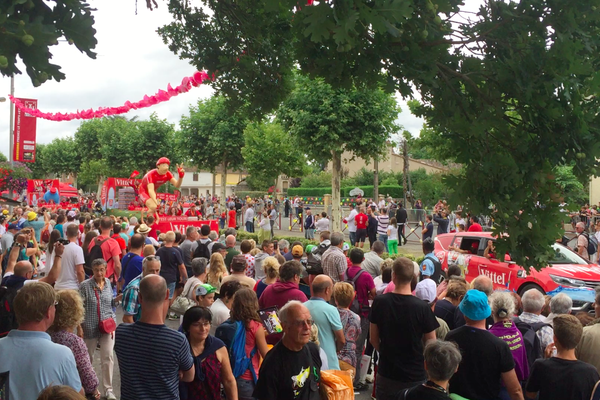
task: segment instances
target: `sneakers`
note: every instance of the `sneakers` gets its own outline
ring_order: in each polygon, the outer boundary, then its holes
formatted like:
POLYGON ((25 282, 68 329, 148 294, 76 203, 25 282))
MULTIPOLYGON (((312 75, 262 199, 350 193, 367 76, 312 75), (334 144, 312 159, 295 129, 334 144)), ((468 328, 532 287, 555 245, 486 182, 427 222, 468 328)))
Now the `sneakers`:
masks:
POLYGON ((363 391, 368 389, 368 384, 361 382, 360 382, 355 385, 354 386, 354 391, 358 392, 363 391))
POLYGON ((169 313, 168 318, 170 320, 178 320, 179 318, 179 316, 177 314, 173 313, 169 313))
POLYGON ((116 396, 113 394, 112 390, 107 390, 106 395, 107 396, 105 396, 107 400, 117 400, 116 396))
POLYGON ((368 383, 373 383, 374 379, 374 378, 373 374, 370 374, 365 377, 365 381, 368 383))

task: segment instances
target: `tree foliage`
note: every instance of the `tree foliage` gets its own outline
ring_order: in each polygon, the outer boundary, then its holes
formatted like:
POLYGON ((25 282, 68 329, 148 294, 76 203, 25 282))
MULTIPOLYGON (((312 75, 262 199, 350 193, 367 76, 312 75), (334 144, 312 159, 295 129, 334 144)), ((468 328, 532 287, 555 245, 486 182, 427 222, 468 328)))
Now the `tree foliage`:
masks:
POLYGON ((245 145, 242 149, 242 154, 244 158, 244 168, 252 178, 249 184, 255 188, 258 181, 271 183, 266 187, 272 186, 281 173, 290 177, 302 177, 307 173, 306 158, 292 136, 285 131, 280 124, 271 122, 252 123, 247 126, 244 132, 245 145))
POLYGON ((58 39, 63 38, 75 46, 89 57, 95 59, 97 54, 92 51, 97 43, 95 36, 93 10, 86 2, 78 0, 49 2, 41 0, 3 0, 0 4, 0 72, 5 76, 11 76, 22 73, 17 66, 17 57, 23 62, 34 86, 38 86, 50 78, 59 81, 65 79, 65 75, 60 71, 60 66, 49 62, 52 57, 50 47, 58 44, 58 39))
POLYGON ((382 91, 361 88, 343 89, 336 89, 321 79, 312 79, 300 75, 293 91, 278 110, 277 118, 295 139, 298 144, 307 155, 309 160, 318 163, 326 163, 332 160, 332 226, 336 227, 339 216, 340 193, 341 157, 344 152, 359 156, 366 161, 381 154, 386 148, 386 142, 397 128, 394 122, 398 113, 395 99, 382 91))
POLYGON ((175 133, 174 126, 152 114, 148 120, 128 119, 121 117, 94 119, 82 122, 73 137, 57 138, 47 145, 37 145, 36 162, 31 165, 34 177, 44 178, 50 175, 71 174, 77 176, 79 185, 99 184, 105 177, 128 177, 135 169, 142 174, 155 167, 156 160, 162 156, 170 158, 172 164, 180 162, 181 158, 175 142, 175 133))
POLYGON ((243 108, 238 108, 227 102, 223 96, 214 96, 206 100, 199 101, 196 107, 190 105, 189 116, 183 116, 180 122, 180 131, 178 131, 177 142, 183 157, 196 167, 213 171, 220 165, 223 171, 222 192, 221 201, 225 202, 225 183, 227 169, 241 169, 243 158, 241 150, 244 145, 244 130, 248 122, 246 114, 243 108))
MULTIPOLYGON (((375 87, 382 84, 408 97, 417 89, 423 102, 416 113, 424 118, 440 142, 448 143, 452 153, 446 155, 465 166, 451 182, 460 201, 475 213, 488 213, 493 205, 494 229, 499 236, 498 255, 510 251, 513 260, 522 265, 540 268, 546 264, 550 255, 549 245, 563 233, 562 218, 558 208, 562 190, 552 169, 559 165, 573 165, 574 174, 582 181, 599 172, 600 134, 598 121, 600 73, 600 13, 593 11, 600 7, 600 0, 587 0, 574 2, 485 0, 476 15, 466 13, 460 0, 357 0, 350 2, 320 1, 301 7, 296 0, 233 1, 205 2, 213 13, 206 12, 201 20, 192 20, 198 11, 190 8, 176 13, 180 38, 185 37, 190 46, 225 49, 221 64, 209 64, 192 51, 185 54, 196 66, 209 68, 216 78, 215 87, 233 97, 242 97, 251 103, 271 104, 258 89, 264 81, 277 82, 295 64, 305 73, 320 77, 337 88, 358 83, 375 87), (279 63, 258 79, 252 80, 264 54, 280 56, 279 63), (277 35, 287 39, 285 44, 276 48, 269 39, 277 35), (237 81, 249 86, 238 95, 237 81), (240 64, 235 59, 246 55, 250 60, 240 64), (254 31, 267 40, 252 40, 254 31)), ((290 89, 283 84, 270 87, 269 96, 279 98, 290 89)), ((182 41, 171 36, 172 46, 182 41)))

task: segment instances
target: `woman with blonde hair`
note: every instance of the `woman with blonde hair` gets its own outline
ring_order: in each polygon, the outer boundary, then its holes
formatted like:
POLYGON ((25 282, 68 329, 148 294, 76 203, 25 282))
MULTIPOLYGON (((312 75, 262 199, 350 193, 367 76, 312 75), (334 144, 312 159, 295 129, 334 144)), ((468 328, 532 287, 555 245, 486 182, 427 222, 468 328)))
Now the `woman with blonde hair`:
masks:
POLYGON ((99 381, 91 363, 87 347, 83 339, 73 333, 84 319, 84 310, 83 301, 78 291, 71 290, 58 290, 57 295, 58 300, 53 325, 47 330, 53 342, 70 348, 74 355, 81 382, 86 395, 97 399, 101 398, 98 389, 99 381))
POLYGON ((269 256, 263 260, 262 267, 266 276, 261 280, 257 281, 256 285, 254 286, 254 290, 256 293, 256 297, 259 298, 264 290, 270 285, 276 282, 279 276, 279 272, 280 264, 278 260, 273 256, 269 256))
POLYGON ((221 286, 222 279, 228 275, 227 271, 223 257, 220 253, 216 252, 211 255, 209 267, 207 274, 207 283, 211 285, 219 291, 221 286))

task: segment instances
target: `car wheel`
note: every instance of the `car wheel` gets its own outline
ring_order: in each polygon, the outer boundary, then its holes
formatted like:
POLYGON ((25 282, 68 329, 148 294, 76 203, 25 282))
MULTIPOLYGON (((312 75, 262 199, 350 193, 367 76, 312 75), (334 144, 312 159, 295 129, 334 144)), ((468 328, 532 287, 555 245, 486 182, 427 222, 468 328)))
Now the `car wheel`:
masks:
POLYGON ((533 283, 527 283, 519 288, 518 292, 519 296, 523 296, 523 294, 527 291, 531 289, 535 289, 542 293, 544 295, 546 294, 544 290, 538 285, 533 283))

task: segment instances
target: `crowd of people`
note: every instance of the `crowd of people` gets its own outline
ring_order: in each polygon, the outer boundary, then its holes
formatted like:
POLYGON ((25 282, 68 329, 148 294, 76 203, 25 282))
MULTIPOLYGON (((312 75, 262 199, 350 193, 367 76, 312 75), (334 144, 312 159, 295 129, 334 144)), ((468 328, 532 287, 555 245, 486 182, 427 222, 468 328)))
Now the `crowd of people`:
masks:
MULTIPOLYGON (((321 371, 336 370, 350 377, 355 391, 370 391, 375 399, 449 399, 450 394, 472 400, 497 399, 589 399, 600 377, 600 322, 586 313, 572 315, 572 300, 563 293, 550 298, 532 288, 521 295, 494 289, 491 279, 481 275, 468 284, 457 267, 442 272, 431 238, 425 237, 422 246, 424 260, 419 264, 404 257, 382 259, 382 255, 401 238, 402 206, 399 202, 391 218, 386 204, 360 206, 345 219, 357 227, 348 244, 343 233, 317 229, 319 245, 304 246, 302 242, 238 240, 234 225, 228 228, 222 238, 207 225, 188 227, 185 232, 156 232, 154 218, 95 217, 72 210, 51 212, 20 209, 5 215, 7 227, 1 238, 2 279, 0 301, 0 399, 117 399, 113 383, 115 355, 119 366, 121 399, 319 399, 319 387, 329 383, 321 371), (365 250, 362 222, 377 221, 377 234, 365 250), (165 320, 170 319, 179 329, 168 328, 165 320), (94 356, 99 356, 99 368, 93 369, 94 356), (122 324, 117 317, 118 307, 123 310, 122 324)), ((447 220, 447 207, 439 206, 435 215, 447 220)), ((596 295, 595 312, 600 314, 600 292, 596 295)), ((469 229, 479 224, 471 217, 469 229)), ((305 210, 305 223, 312 214, 305 210)))

